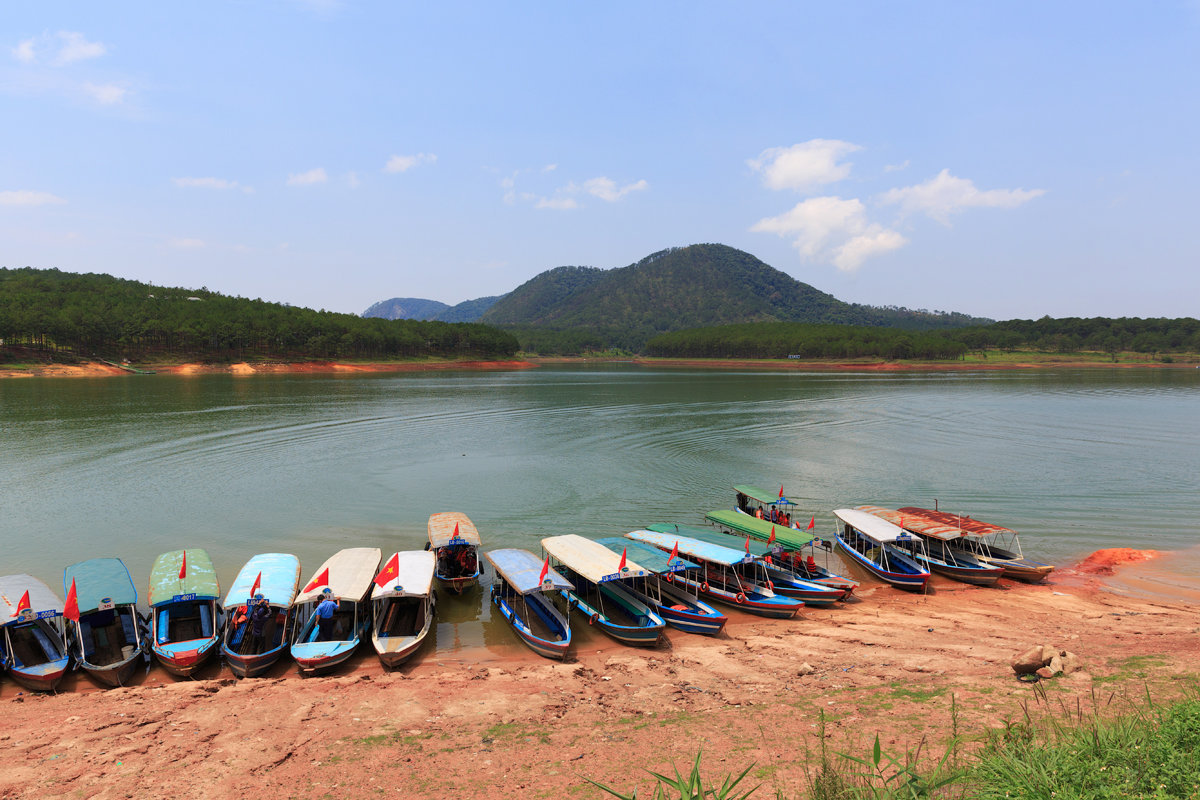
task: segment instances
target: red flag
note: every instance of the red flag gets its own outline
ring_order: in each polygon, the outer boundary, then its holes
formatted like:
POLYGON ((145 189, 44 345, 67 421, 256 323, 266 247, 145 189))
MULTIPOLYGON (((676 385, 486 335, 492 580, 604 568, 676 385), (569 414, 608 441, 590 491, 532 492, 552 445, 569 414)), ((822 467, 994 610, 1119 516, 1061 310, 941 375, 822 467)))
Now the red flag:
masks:
POLYGON ((549 568, 549 557, 547 556, 545 560, 542 568, 539 575, 538 582, 539 585, 545 580, 548 574, 549 568))
POLYGON ((323 571, 314 578, 302 591, 306 593, 318 587, 328 584, 329 578, 329 571, 327 566, 323 571))
POLYGON ((810 521, 809 525, 807 526, 807 530, 811 530, 815 529, 815 514, 810 521))
POLYGON ((775 526, 773 524, 772 526, 768 543, 770 545, 774 543, 776 538, 775 530, 775 526))
POLYGON ((253 598, 258 591, 261 586, 261 570, 257 576, 250 590, 249 597, 253 598))
POLYGON ((779 491, 779 499, 781 502, 784 498, 784 492, 782 484, 779 491))
POLYGON ((618 567, 618 572, 625 570, 627 561, 626 562, 626 558, 627 548, 623 548, 623 550, 620 561, 618 567))
POLYGON ((375 579, 375 584, 381 588, 383 588, 390 582, 398 577, 398 570, 399 566, 398 553, 395 553, 386 563, 384 567, 375 579))
POLYGON ((771 555, 767 555, 764 560, 766 564, 773 564, 771 555))
POLYGON ((63 613, 66 618, 76 622, 80 621, 80 611, 77 598, 76 580, 72 577, 72 582, 67 594, 63 613))
POLYGON ((678 558, 678 541, 676 540, 674 544, 673 548, 669 557, 668 564, 669 565, 671 560, 674 560, 678 558))
POLYGON ((29 592, 27 589, 20 599, 15 613, 11 616, 15 617, 19 617, 24 610, 28 610, 31 606, 30 601, 29 592))
POLYGON ((455 527, 451 538, 458 538, 460 531, 459 527, 459 523, 456 521, 455 527))
POLYGON ((750 554, 750 537, 748 534, 745 541, 745 548, 746 554, 750 554))
POLYGON ((186 550, 183 550, 183 556, 181 566, 178 577, 181 580, 185 579, 187 570, 186 550))

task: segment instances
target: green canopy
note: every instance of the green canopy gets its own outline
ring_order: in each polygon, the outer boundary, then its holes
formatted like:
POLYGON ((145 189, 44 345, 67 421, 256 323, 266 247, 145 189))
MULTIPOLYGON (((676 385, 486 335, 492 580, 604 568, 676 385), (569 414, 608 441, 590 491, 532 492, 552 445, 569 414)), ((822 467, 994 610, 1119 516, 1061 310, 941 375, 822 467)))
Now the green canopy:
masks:
POLYGON ((731 510, 722 509, 705 514, 707 519, 718 525, 742 534, 747 534, 756 539, 768 540, 774 527, 776 542, 790 549, 798 549, 809 544, 814 538, 810 533, 787 527, 731 510))
POLYGON ((148 601, 152 608, 181 599, 219 599, 220 591, 214 567, 206 551, 198 548, 164 553, 157 558, 151 570, 148 601), (183 562, 186 557, 186 570, 183 562))
MULTIPOLYGON (((762 503, 768 505, 780 503, 780 494, 766 491, 758 487, 747 485, 735 485, 733 488, 738 492, 762 503)), ((790 505, 785 496, 781 503, 790 505)))

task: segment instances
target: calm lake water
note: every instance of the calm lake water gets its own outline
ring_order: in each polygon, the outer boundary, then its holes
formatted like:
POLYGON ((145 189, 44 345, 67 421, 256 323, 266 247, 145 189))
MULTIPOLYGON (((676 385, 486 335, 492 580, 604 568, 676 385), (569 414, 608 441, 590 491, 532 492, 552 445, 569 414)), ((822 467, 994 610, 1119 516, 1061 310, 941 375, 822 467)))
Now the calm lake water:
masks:
MULTIPOLYGON (((784 490, 825 536, 832 530, 832 508, 862 504, 934 506, 1015 528, 1030 555, 1063 562, 1102 547, 1184 548, 1200 542, 1200 370, 1086 370, 890 374, 650 369, 618 364, 491 372, 446 372, 342 376, 136 376, 100 379, 0 380, 0 573, 30 572, 57 589, 66 563, 111 554, 125 559, 142 593, 156 554, 181 547, 207 548, 226 587, 247 558, 258 552, 283 551, 299 554, 306 580, 325 557, 345 546, 377 545, 385 552, 423 547, 427 516, 443 510, 463 510, 477 523, 487 547, 518 546, 538 552, 540 538, 564 532, 606 537, 659 521, 701 522, 704 511, 732 506, 734 482, 784 490)), ((478 598, 447 612, 468 619, 487 608, 478 598)))

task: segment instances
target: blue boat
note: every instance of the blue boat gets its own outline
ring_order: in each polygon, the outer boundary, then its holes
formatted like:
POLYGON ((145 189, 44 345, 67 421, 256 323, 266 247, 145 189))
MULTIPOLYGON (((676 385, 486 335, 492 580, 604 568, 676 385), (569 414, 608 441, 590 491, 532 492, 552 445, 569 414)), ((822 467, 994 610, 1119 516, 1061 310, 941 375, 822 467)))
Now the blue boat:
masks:
POLYGON ((699 564, 703 569, 696 575, 680 574, 675 581, 698 591, 698 594, 758 615, 773 618, 792 618, 804 605, 803 601, 776 594, 766 583, 765 571, 750 553, 673 534, 640 529, 626 534, 627 538, 646 543, 668 553, 676 548, 680 554, 699 564))
POLYGON ((4 636, 0 650, 0 666, 6 666, 14 680, 26 688, 37 691, 53 691, 70 668, 71 658, 65 644, 63 604, 42 581, 25 574, 0 577, 0 632, 4 636))
POLYGON ((223 610, 219 603, 220 591, 214 567, 206 552, 200 548, 164 553, 157 558, 151 570, 148 600, 151 610, 151 650, 169 672, 179 676, 190 676, 218 651, 223 622, 223 610))
POLYGON ((380 548, 347 548, 337 552, 321 565, 293 602, 292 611, 295 620, 291 651, 301 675, 311 675, 330 671, 348 659, 371 630, 371 607, 368 600, 380 563, 382 554, 380 548), (338 603, 332 640, 320 641, 315 608, 327 595, 338 603))
POLYGON ((924 590, 931 574, 902 550, 896 543, 905 543, 920 547, 920 540, 898 526, 864 511, 853 509, 837 509, 832 512, 841 524, 836 536, 837 546, 851 561, 881 580, 899 588, 914 591, 924 590))
POLYGON ((544 578, 539 581, 544 562, 528 550, 510 548, 491 551, 484 555, 497 575, 491 590, 492 602, 523 642, 539 655, 560 660, 566 657, 571 641, 571 634, 568 618, 550 601, 549 592, 571 592, 575 587, 555 570, 548 568, 544 578))
POLYGON ((729 620, 726 616, 702 601, 681 582, 675 580, 677 574, 698 571, 701 566, 677 556, 673 558, 655 547, 623 537, 611 537, 596 540, 616 554, 627 552, 653 574, 644 578, 633 579, 629 582, 631 591, 641 600, 656 611, 666 623, 686 632, 707 635, 717 635, 729 620))
POLYGON ((65 594, 69 595, 74 583, 79 614, 79 621, 67 620, 69 646, 75 660, 96 682, 109 687, 124 686, 133 675, 149 648, 147 621, 137 610, 137 590, 124 563, 119 558, 97 558, 70 565, 64 571, 63 582, 65 594))
POLYGON ((562 590, 561 595, 567 603, 580 611, 589 622, 617 640, 630 645, 655 646, 665 629, 665 621, 645 603, 636 597, 627 584, 628 579, 649 576, 649 571, 632 561, 621 557, 596 542, 574 534, 544 538, 541 543, 552 564, 560 564, 559 572, 575 587, 571 590, 562 590))
POLYGON ((231 611, 231 619, 223 638, 221 652, 235 676, 241 678, 261 676, 287 651, 291 621, 290 610, 298 589, 300 574, 300 561, 294 554, 267 553, 253 556, 239 572, 225 598, 225 608, 231 611), (264 601, 271 610, 271 616, 265 624, 261 641, 255 641, 248 618, 251 605, 264 601))

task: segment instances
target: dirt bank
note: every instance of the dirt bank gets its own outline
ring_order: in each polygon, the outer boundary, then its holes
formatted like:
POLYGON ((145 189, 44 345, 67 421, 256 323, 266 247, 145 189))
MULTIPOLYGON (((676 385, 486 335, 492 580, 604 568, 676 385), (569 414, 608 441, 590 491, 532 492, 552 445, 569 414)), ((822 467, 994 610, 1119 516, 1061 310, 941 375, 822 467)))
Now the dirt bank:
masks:
POLYGON ((565 665, 542 660, 508 639, 476 650, 427 651, 399 671, 385 674, 371 654, 362 654, 348 670, 334 677, 299 679, 287 664, 265 679, 237 681, 214 669, 200 680, 177 681, 154 670, 132 688, 87 692, 83 676, 60 696, 21 695, 5 680, 0 797, 337 797, 387 795, 406 797, 601 797, 580 775, 649 793, 643 769, 668 769, 672 759, 684 766, 702 745, 707 772, 720 775, 756 762, 756 778, 795 796, 803 784, 804 753, 814 748, 819 710, 826 712, 832 746, 861 751, 879 730, 887 747, 913 746, 925 734, 936 744, 949 734, 951 694, 960 712, 960 726, 973 735, 1018 715, 1033 689, 1015 681, 1008 663, 1031 644, 1053 644, 1079 653, 1088 672, 1054 680, 1053 691, 1069 705, 1096 687, 1106 694, 1128 682, 1138 694, 1147 680, 1153 691, 1167 691, 1172 679, 1195 671, 1200 649, 1194 606, 1182 601, 1120 596, 1107 591, 1096 574, 1073 571, 1074 579, 1034 587, 1005 581, 997 588, 979 589, 937 580, 930 595, 912 595, 868 582, 857 601, 831 610, 806 610, 793 621, 764 620, 732 611, 728 630, 715 640, 670 631, 667 643, 648 650, 621 647, 586 626, 576 633, 576 657, 565 665), (800 675, 806 661, 815 671, 800 675))
MULTIPOLYGON (((492 370, 533 368, 534 364, 528 361, 516 360, 497 361, 382 362, 370 363, 310 362, 243 362, 230 364, 192 363, 156 365, 152 368, 156 373, 177 375, 226 374, 245 376, 258 374, 357 373, 379 373, 447 370, 492 370)), ((77 365, 44 364, 31 366, 27 369, 0 369, 0 378, 23 377, 105 377, 131 374, 125 370, 98 362, 85 362, 77 365)))

